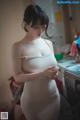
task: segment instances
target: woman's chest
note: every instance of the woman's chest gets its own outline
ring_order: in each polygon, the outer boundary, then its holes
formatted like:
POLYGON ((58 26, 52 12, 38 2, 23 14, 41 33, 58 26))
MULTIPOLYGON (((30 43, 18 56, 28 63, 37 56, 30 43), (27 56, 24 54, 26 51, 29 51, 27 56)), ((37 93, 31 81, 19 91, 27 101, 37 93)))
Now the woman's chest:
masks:
POLYGON ((40 71, 47 69, 49 67, 54 66, 55 63, 56 65, 56 62, 54 58, 54 56, 51 50, 48 45, 47 45, 43 43, 38 44, 40 43, 36 44, 33 44, 26 46, 23 53, 24 53, 23 67, 25 71, 28 70, 29 72, 33 72, 40 71))
POLYGON ((45 56, 52 53, 51 50, 48 45, 43 42, 41 43, 32 44, 25 46, 24 47, 23 52, 23 56, 45 56))

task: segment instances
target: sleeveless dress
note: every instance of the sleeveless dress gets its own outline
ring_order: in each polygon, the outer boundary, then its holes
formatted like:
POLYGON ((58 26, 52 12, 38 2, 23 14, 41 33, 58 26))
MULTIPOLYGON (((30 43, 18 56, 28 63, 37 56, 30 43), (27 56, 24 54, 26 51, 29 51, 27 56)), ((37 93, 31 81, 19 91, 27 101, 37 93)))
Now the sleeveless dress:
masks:
MULTIPOLYGON (((21 107, 24 114, 27 120, 57 120, 59 112, 60 104, 60 98, 57 86, 56 87, 56 83, 55 80, 47 80, 42 78, 42 76, 38 79, 37 79, 30 81, 30 80, 25 82, 25 83, 23 91, 21 98, 21 107)), ((26 71, 33 72, 38 72, 44 70, 45 70, 50 67, 53 66, 57 66, 57 63, 53 54, 51 53, 52 54, 47 54, 44 56, 37 56, 39 55, 32 56, 34 55, 30 56, 26 56, 24 57, 22 67, 23 67, 23 71, 28 72, 26 71)))

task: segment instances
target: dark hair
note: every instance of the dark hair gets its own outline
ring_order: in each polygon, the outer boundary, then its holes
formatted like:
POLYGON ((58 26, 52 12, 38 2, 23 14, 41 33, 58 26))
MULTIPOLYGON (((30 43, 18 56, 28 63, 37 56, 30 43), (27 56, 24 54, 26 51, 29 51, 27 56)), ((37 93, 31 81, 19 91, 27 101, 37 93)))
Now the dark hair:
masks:
MULTIPOLYGON (((31 27, 33 27, 38 24, 41 25, 46 25, 46 31, 49 23, 49 19, 46 13, 37 5, 30 5, 25 9, 23 21, 27 24, 29 25, 31 22, 31 27)), ((26 31, 27 31, 25 27, 24 25, 25 32, 26 31)))

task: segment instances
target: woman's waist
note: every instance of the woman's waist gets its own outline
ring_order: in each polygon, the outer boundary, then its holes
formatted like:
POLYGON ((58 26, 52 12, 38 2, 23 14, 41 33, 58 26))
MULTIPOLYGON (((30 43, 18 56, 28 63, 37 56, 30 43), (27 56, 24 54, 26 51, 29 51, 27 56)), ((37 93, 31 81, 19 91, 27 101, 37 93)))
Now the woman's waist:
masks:
POLYGON ((39 90, 44 89, 48 89, 50 86, 54 88, 56 87, 56 83, 54 79, 53 80, 41 79, 36 79, 34 80, 30 80, 25 82, 24 89, 28 89, 32 90, 30 89, 36 90, 41 89, 39 90))
POLYGON ((50 81, 44 83, 44 82, 39 83, 41 82, 33 84, 33 82, 29 81, 31 82, 25 83, 25 84, 23 92, 24 96, 27 96, 31 98, 31 97, 34 98, 41 97, 45 97, 54 96, 58 94, 58 90, 56 84, 54 80, 50 80, 50 81))

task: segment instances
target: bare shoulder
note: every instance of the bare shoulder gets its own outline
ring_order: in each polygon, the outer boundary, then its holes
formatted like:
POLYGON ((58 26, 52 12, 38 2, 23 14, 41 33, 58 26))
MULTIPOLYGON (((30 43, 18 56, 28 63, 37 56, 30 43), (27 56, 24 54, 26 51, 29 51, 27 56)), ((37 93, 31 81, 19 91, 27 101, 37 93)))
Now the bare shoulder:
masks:
POLYGON ((20 41, 15 42, 12 46, 12 49, 16 51, 21 51, 23 46, 22 42, 20 41))
POLYGON ((19 42, 15 42, 12 46, 12 53, 14 56, 18 56, 18 57, 22 56, 22 50, 23 52, 22 48, 23 50, 23 44, 22 46, 21 41, 17 41, 19 42))

